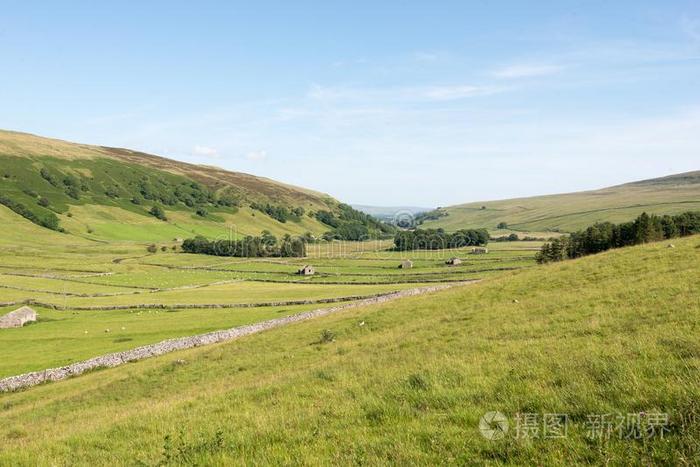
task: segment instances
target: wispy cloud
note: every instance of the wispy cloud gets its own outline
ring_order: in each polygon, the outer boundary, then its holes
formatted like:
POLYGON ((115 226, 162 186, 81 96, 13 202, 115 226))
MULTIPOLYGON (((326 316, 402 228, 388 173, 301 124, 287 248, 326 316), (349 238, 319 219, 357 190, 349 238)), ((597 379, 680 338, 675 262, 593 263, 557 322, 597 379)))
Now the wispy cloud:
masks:
POLYGON ((564 68, 564 66, 547 64, 519 64, 505 67, 497 70, 492 73, 494 77, 502 79, 514 79, 521 78, 538 77, 556 74, 561 72, 564 68))
POLYGON ((418 51, 413 54, 413 58, 415 61, 422 62, 426 63, 439 61, 444 59, 448 57, 448 54, 446 52, 434 51, 418 51))
POLYGON ((251 161, 262 161, 266 159, 267 159, 267 152, 264 150, 255 150, 257 151, 253 151, 246 153, 245 158, 251 161))
POLYGON ((342 86, 323 86, 315 84, 311 87, 307 93, 308 98, 318 101, 357 101, 390 102, 444 101, 464 99, 473 97, 489 95, 504 92, 511 88, 502 86, 461 84, 455 85, 408 86, 381 88, 350 87, 342 86))
POLYGON ((507 89, 502 87, 488 86, 458 85, 456 86, 436 86, 424 88, 419 90, 419 94, 428 99, 440 101, 462 99, 471 97, 482 96, 499 93, 504 91, 507 89))
POLYGON ((681 27, 683 32, 695 42, 700 43, 700 19, 696 18, 692 18, 685 16, 681 19, 681 27))
POLYGON ((208 146, 196 145, 192 151, 194 155, 204 157, 219 157, 219 151, 215 148, 208 146))

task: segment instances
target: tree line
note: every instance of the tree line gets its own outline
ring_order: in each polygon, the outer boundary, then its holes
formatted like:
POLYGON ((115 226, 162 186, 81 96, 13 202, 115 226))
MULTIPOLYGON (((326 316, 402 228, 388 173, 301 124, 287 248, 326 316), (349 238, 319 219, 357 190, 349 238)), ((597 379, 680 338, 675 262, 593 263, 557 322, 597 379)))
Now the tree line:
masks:
POLYGON ((187 239, 183 242, 182 249, 185 253, 204 254, 218 256, 243 257, 306 257, 306 244, 303 238, 294 238, 286 234, 281 241, 267 231, 263 231, 260 236, 250 236, 237 240, 215 240, 211 241, 202 236, 187 239))
POLYGON ((486 246, 489 240, 489 235, 487 229, 463 229, 449 234, 442 229, 417 229, 410 231, 401 231, 396 234, 394 240, 395 250, 399 251, 422 250, 434 250, 452 248, 459 248, 469 246, 486 246))
POLYGON ((676 215, 650 215, 644 212, 633 221, 619 224, 614 224, 609 222, 597 223, 587 228, 553 240, 544 244, 536 256, 537 263, 545 263, 580 257, 601 252, 611 249, 691 235, 700 233, 700 212, 689 212, 676 215))

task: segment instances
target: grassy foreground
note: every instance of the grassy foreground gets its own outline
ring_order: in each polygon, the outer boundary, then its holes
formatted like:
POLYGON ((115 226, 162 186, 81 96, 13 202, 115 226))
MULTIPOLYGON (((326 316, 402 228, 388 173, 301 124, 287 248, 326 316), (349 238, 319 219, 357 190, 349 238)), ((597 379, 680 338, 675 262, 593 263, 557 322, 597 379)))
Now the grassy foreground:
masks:
POLYGON ((16 393, 0 395, 0 465, 239 464, 480 464, 487 463, 524 464, 694 464, 700 456, 700 237, 674 241, 676 249, 662 243, 612 251, 583 259, 511 273, 457 289, 348 312, 271 331, 226 344, 182 352, 16 393), (586 424, 591 414, 636 414, 644 425, 655 412, 670 416, 663 436, 590 437, 586 424), (540 434, 518 440, 514 415, 519 412, 543 415, 552 413, 568 415, 567 437, 547 440, 540 434), (478 429, 479 419, 487 411, 500 411, 507 416, 511 428, 501 440, 485 440, 478 429), (320 339, 322 331, 329 330, 335 338, 320 339))

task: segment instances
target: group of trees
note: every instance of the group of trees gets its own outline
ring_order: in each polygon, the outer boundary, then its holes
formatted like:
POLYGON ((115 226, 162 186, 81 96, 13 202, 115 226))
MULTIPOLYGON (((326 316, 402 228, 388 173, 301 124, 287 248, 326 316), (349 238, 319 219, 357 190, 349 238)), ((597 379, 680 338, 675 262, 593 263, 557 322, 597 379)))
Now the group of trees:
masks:
POLYGON ((239 240, 217 240, 211 241, 201 236, 184 240, 182 250, 187 253, 203 254, 219 256, 244 257, 306 257, 306 244, 303 238, 293 238, 287 234, 281 241, 267 231, 263 231, 260 236, 248 236, 239 240))
POLYGON ((251 208, 264 213, 276 220, 282 223, 285 223, 289 220, 296 222, 300 221, 305 212, 304 207, 291 208, 291 209, 284 206, 273 205, 268 203, 266 204, 254 202, 250 204, 251 208))
POLYGON ((191 208, 206 205, 216 205, 218 200, 214 193, 209 190, 198 183, 193 181, 183 181, 176 183, 159 178, 155 178, 143 175, 136 184, 139 195, 146 200, 159 202, 167 206, 172 206, 181 203, 191 208))
MULTIPOLYGON (((15 201, 4 196, 0 195, 0 204, 4 205, 16 213, 36 224, 56 231, 62 231, 59 224, 59 220, 53 212, 49 212, 42 215, 39 215, 35 213, 22 204, 15 201)), ((48 207, 48 200, 46 204, 48 207)))
POLYGON ((633 221, 619 224, 615 224, 607 222, 594 224, 586 229, 575 232, 565 237, 561 237, 544 244, 536 257, 538 263, 546 263, 598 253, 606 250, 700 233, 700 212, 686 212, 678 215, 669 215, 659 216, 643 213, 633 221))
POLYGON ((332 228, 333 229, 327 232, 322 236, 326 240, 340 240, 359 241, 374 238, 390 236, 396 231, 395 227, 386 223, 382 222, 367 214, 357 210, 346 204, 338 204, 338 213, 326 210, 319 210, 312 215, 320 222, 332 228))
POLYGON ((395 250, 401 251, 420 250, 434 250, 452 248, 459 248, 469 246, 479 246, 486 245, 489 240, 489 235, 486 229, 467 229, 459 230, 453 233, 448 233, 441 229, 417 229, 412 231, 403 231, 396 233, 394 240, 395 250))

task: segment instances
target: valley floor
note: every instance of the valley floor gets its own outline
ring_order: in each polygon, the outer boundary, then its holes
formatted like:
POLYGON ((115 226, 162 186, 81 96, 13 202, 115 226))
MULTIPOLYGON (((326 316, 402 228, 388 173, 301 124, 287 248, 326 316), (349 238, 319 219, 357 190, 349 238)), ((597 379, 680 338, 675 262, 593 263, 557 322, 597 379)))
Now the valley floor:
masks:
MULTIPOLYGON (((692 465, 700 456, 700 260, 700 236, 674 241, 676 248, 667 248, 666 242, 623 249, 553 265, 492 272, 482 283, 385 304, 365 307, 251 336, 229 343, 189 350, 18 392, 0 395, 0 465, 316 464, 593 464, 692 465), (509 430, 495 433, 479 422, 489 412, 502 412, 509 430)), ((116 269, 126 274, 122 283, 103 275, 105 286, 163 286, 164 276, 129 283, 128 273, 143 274, 157 256, 118 262, 116 269)), ((503 252, 484 262, 520 265, 522 253, 503 246, 503 252)), ((203 265, 241 270, 248 266, 207 259, 203 265)), ((395 260, 394 253, 381 254, 368 268, 379 268, 381 260, 395 260)), ((347 272, 366 273, 362 265, 347 264, 347 272)), ((438 258, 431 258, 425 269, 440 268, 438 258)), ((179 266, 180 255, 161 257, 179 266)), ((76 312, 74 320, 86 313, 103 313, 107 320, 112 312, 76 312)), ((234 274, 273 274, 280 265, 274 265, 271 271, 234 274)), ((27 331, 51 324, 47 321, 28 326, 27 331)), ((104 341, 98 340, 91 349, 103 348, 104 341)), ((168 287, 182 283, 173 278, 168 287)), ((32 342, 43 345, 38 334, 32 342)))

